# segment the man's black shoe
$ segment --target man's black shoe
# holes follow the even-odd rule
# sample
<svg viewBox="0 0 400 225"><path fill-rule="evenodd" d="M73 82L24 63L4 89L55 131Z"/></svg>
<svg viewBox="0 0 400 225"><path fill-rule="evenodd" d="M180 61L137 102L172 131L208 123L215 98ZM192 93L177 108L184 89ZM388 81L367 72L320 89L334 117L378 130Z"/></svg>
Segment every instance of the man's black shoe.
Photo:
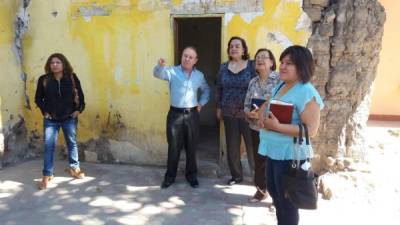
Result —
<svg viewBox="0 0 400 225"><path fill-rule="evenodd" d="M244 180L241 178L230 178L232 179L228 180L227 184L230 185L232 185L237 184L242 182Z"/></svg>
<svg viewBox="0 0 400 225"><path fill-rule="evenodd" d="M167 188L173 184L173 181L164 180L161 185L162 190L163 189L166 189Z"/></svg>
<svg viewBox="0 0 400 225"><path fill-rule="evenodd" d="M188 180L189 183L192 188L198 188L199 187L199 183L197 179L192 179L194 180Z"/></svg>

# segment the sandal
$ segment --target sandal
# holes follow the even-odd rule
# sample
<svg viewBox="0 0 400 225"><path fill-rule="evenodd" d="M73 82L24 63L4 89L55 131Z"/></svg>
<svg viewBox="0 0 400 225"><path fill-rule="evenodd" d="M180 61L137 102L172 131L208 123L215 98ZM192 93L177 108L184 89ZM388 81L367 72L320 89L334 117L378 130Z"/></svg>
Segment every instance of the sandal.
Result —
<svg viewBox="0 0 400 225"><path fill-rule="evenodd" d="M235 184L238 184L242 182L243 180L243 178L230 178L232 179L228 180L227 184L231 186Z"/></svg>
<svg viewBox="0 0 400 225"><path fill-rule="evenodd" d="M81 168L69 168L68 171L71 176L76 179L83 179L85 176L84 172L79 169Z"/></svg>
<svg viewBox="0 0 400 225"><path fill-rule="evenodd" d="M38 184L38 189L41 190L47 189L49 182L55 177L52 175L50 176L43 176L41 181Z"/></svg>
<svg viewBox="0 0 400 225"><path fill-rule="evenodd" d="M260 190L257 190L256 192L250 200L250 202L254 203L259 202L260 202L265 199L267 198L267 193Z"/></svg>

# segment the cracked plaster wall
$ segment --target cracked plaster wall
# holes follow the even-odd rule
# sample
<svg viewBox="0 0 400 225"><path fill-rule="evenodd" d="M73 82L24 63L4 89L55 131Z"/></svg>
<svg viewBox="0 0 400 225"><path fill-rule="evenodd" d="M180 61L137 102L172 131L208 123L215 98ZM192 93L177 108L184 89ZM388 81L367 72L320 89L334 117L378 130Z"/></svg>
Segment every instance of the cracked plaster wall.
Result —
<svg viewBox="0 0 400 225"><path fill-rule="evenodd" d="M167 84L152 77L152 68L158 57L165 56L169 62L173 61L172 29L170 19L172 15L181 15L185 12L195 15L202 15L206 11L212 16L222 16L223 23L222 61L226 60L225 46L231 35L242 35L248 42L252 55L260 46L268 46L278 55L283 49L282 38L298 44L306 44L310 32L306 26L294 31L302 12L299 1L215 1L201 1L197 3L193 1L110 1L106 0L92 1L88 0L66 1L49 0L46 5L38 1L30 1L27 12L15 6L8 17L21 19L20 33L14 43L20 47L21 57L16 57L22 65L19 71L14 73L18 77L24 71L26 75L26 92L29 99L33 99L38 77L43 73L43 66L48 56L54 52L62 52L69 58L82 83L88 107L79 119L79 140L82 144L82 151L87 150L85 156L100 161L164 164L166 155L165 124L166 113L168 109L168 91ZM42 146L41 139L42 128L40 111L33 105L31 110L22 108L25 102L23 81L19 78L22 84L18 89L21 93L20 111L27 130L28 145L41 151ZM280 39L268 38L269 33L280 34ZM218 13L226 13L225 17Z"/></svg>
<svg viewBox="0 0 400 225"><path fill-rule="evenodd" d="M34 154L28 150L28 139L27 130L23 116L25 107L29 108L29 101L25 90L26 84L25 80L26 76L23 70L23 57L22 47L23 33L26 31L28 18L26 10L30 1L8 1L2 0L0 3L0 58L1 66L0 77L1 78L0 89L0 168L4 165L11 164L22 159L34 157Z"/></svg>
<svg viewBox="0 0 400 225"><path fill-rule="evenodd" d="M169 62L173 61L173 33L170 20L172 15L179 16L189 13L193 16L202 15L206 12L213 16L222 16L222 62L227 59L225 48L230 36L237 35L245 37L252 55L257 48L266 46L272 50L277 57L284 48L292 44L306 45L311 34L311 23L315 32L318 26L329 34L333 32L329 24L334 20L322 5L330 2L313 0L304 4L308 17L302 11L302 2L297 0L233 1L170 1L166 0L138 1L79 0L74 2L50 0L47 5L36 1L30 2L29 11L30 21L26 20L26 12L14 5L11 12L16 12L24 18L21 28L22 34L18 40L22 40L22 56L15 59L21 59L22 66L15 62L17 71L11 74L27 74L25 83L20 77L18 82L23 83L18 89L20 96L20 109L26 127L30 146L41 148L40 136L42 127L40 111L33 106L31 111L21 106L27 103L24 92L32 100L38 77L43 73L43 66L48 56L54 52L62 52L69 58L83 85L87 103L86 111L80 116L79 129L79 139L83 155L92 161L156 164L164 164L166 155L165 121L169 98L167 84L152 77L152 69L158 57L166 57ZM324 127L329 126L325 123L322 129L322 137L329 138ZM318 61L326 63L324 56L317 53ZM4 122L3 105L7 105L2 94L2 117ZM326 81L323 75L321 83L315 82L323 88ZM16 15L8 13L8 21ZM322 49L330 49L329 42ZM18 45L17 40L9 46ZM317 146L321 147L321 141L317 141ZM322 23L317 22L323 17ZM49 32L53 35L44 35Z"/></svg>

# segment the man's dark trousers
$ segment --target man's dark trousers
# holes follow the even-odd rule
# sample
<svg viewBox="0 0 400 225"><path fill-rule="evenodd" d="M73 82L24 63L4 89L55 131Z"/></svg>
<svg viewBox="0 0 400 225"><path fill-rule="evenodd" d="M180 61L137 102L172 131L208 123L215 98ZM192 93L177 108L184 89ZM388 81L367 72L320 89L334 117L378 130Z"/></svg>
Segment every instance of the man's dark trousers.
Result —
<svg viewBox="0 0 400 225"><path fill-rule="evenodd" d="M168 113L167 120L167 130L168 152L167 171L165 175L165 180L173 182L175 180L181 149L184 148L186 152L186 166L185 175L187 180L190 181L197 179L196 145L197 147L199 132L199 113L195 107L188 110L177 108L171 107Z"/></svg>

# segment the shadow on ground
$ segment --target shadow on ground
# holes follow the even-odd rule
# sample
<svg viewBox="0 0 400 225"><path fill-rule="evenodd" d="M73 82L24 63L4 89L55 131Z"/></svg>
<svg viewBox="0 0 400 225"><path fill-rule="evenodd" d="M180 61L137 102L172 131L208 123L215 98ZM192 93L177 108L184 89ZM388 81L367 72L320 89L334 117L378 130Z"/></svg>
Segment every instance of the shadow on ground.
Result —
<svg viewBox="0 0 400 225"><path fill-rule="evenodd" d="M161 168L141 167L122 165L109 165L84 163L82 167L88 175L84 180L73 180L62 169L66 167L66 163L62 161L56 162L56 176L51 186L46 190L38 191L35 184L40 180L42 160L36 160L0 171L0 213L1 223L6 225L23 224L54 224L58 225L71 224L175 224L183 225L192 224L222 225L227 224L250 224L244 220L254 220L245 209L250 207L263 212L268 212L268 201L257 204L249 204L248 199L255 190L250 184L230 187L224 185L225 179L212 179L200 178L200 188L194 189L189 186L182 176L178 177L176 183L168 189L161 190L159 186L165 170ZM267 224L265 220L261 222L251 224ZM270 212L272 221L274 216Z"/></svg>

